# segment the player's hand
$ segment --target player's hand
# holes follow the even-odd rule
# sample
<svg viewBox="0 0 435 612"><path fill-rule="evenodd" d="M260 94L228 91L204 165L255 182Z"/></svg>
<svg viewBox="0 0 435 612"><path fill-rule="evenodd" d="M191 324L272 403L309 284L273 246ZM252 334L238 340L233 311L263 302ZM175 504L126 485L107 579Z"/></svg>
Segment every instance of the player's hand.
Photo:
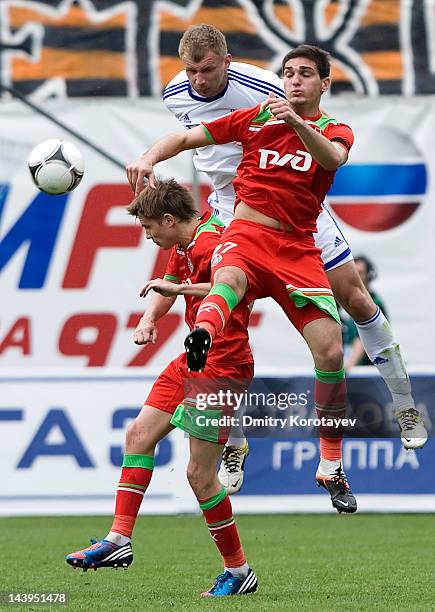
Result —
<svg viewBox="0 0 435 612"><path fill-rule="evenodd" d="M271 92L268 96L266 103L270 110L272 114L279 120L283 120L292 127L296 127L304 122L299 115L293 110L289 102L286 100L277 96Z"/></svg>
<svg viewBox="0 0 435 612"><path fill-rule="evenodd" d="M153 165L145 153L136 161L126 166L127 178L132 190L136 198L144 188L145 184L144 180L147 180L152 189L156 187L154 171L153 170Z"/></svg>
<svg viewBox="0 0 435 612"><path fill-rule="evenodd" d="M153 290L158 293L165 297L173 297L179 295L179 284L175 283L159 278L148 281L140 291L140 297L146 297L151 290Z"/></svg>
<svg viewBox="0 0 435 612"><path fill-rule="evenodd" d="M154 322L150 320L145 317L142 317L134 333L133 338L134 343L138 345L146 345L150 343L155 344L157 339L157 328Z"/></svg>

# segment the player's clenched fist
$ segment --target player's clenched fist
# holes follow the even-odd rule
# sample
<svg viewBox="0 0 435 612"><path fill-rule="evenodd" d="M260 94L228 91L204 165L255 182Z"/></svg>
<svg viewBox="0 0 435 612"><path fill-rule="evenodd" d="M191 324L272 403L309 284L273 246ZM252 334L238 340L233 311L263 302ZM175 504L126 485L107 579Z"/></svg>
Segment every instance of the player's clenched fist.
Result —
<svg viewBox="0 0 435 612"><path fill-rule="evenodd" d="M134 343L138 345L145 345L149 343L155 344L157 337L157 328L154 321L150 320L145 317L142 317L134 333L133 338Z"/></svg>
<svg viewBox="0 0 435 612"><path fill-rule="evenodd" d="M272 93L270 93L266 101L266 105L268 106L271 113L279 120L283 120L291 126L294 127L304 122L298 114L293 110L289 103L286 99L279 98Z"/></svg>
<svg viewBox="0 0 435 612"><path fill-rule="evenodd" d="M127 178L132 190L137 197L144 188L145 186L144 180L148 181L151 187L155 188L155 179L152 162L149 159L146 154L145 154L136 161L126 166Z"/></svg>

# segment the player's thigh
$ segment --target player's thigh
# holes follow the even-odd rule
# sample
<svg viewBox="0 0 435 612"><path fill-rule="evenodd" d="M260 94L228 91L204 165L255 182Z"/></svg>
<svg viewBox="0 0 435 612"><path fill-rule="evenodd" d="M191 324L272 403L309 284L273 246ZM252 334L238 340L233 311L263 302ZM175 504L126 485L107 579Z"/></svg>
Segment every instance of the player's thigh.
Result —
<svg viewBox="0 0 435 612"><path fill-rule="evenodd" d="M374 315L377 308L363 283L353 260L331 270L327 271L328 279L335 297L340 304L353 319L357 321L363 321L368 319Z"/></svg>
<svg viewBox="0 0 435 612"><path fill-rule="evenodd" d="M335 327L339 330L341 329L335 319L327 312L321 309L313 303L309 301L303 307L298 307L292 299L285 284L281 282L274 282L272 297L281 307L287 318L297 330L309 345L308 339L305 337L304 330L309 328L312 323L325 320L333 322ZM338 337L341 343L341 335L339 331ZM323 326L322 323L319 323L321 330ZM328 322L328 328L332 326ZM312 340L310 335L309 340ZM335 333L334 338L337 337Z"/></svg>
<svg viewBox="0 0 435 612"><path fill-rule="evenodd" d="M246 292L248 283L245 272L238 266L230 265L232 266L224 266L216 269L213 275L213 283L214 285L222 283L231 287L236 294L239 301L242 300Z"/></svg>
<svg viewBox="0 0 435 612"><path fill-rule="evenodd" d="M171 414L148 405L144 405L139 414L127 430L126 443L126 448L129 453L142 453L153 452L156 444L168 434L174 427L170 422Z"/></svg>
<svg viewBox="0 0 435 612"><path fill-rule="evenodd" d="M331 270L342 264L353 260L353 258L350 247L345 236L327 208L323 207L321 212L317 220L317 227L318 231L314 234L315 244L321 251L321 255L324 265L325 271Z"/></svg>
<svg viewBox="0 0 435 612"><path fill-rule="evenodd" d="M237 292L239 297L246 291L249 301L258 297L264 297L262 279L269 274L273 267L274 257L276 250L276 235L268 228L252 222L239 219L235 219L222 235L221 240L214 251L211 262L211 270L214 284L220 282L230 284L235 291L238 286ZM224 278L227 273L230 278Z"/></svg>

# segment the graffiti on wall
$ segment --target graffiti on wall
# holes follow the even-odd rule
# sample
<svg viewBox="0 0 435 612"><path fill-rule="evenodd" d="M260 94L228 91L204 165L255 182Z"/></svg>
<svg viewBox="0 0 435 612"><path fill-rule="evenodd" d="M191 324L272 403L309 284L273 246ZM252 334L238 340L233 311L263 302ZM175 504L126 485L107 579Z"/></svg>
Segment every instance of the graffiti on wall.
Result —
<svg viewBox="0 0 435 612"><path fill-rule="evenodd" d="M435 0L272 0L2 0L0 4L0 47L1 85L13 87L25 95L78 96L117 96L130 97L158 95L163 87L182 67L177 52L179 38L190 24L212 23L227 35L230 50L235 60L253 63L278 72L281 59L287 50L302 42L316 44L328 50L333 58L333 93L352 92L364 95L393 94L406 95L435 93Z"/></svg>

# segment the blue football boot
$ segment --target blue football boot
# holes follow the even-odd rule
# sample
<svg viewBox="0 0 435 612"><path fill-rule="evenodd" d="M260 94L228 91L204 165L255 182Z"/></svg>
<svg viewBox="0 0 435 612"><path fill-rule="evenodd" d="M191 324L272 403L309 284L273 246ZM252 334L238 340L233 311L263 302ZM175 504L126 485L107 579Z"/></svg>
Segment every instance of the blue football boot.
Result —
<svg viewBox="0 0 435 612"><path fill-rule="evenodd" d="M122 547L104 539L99 541L95 539L91 539L91 546L79 551L70 554L65 557L68 564L75 568L79 567L86 571L89 569L97 570L98 568L105 567L122 568L127 569L133 560L133 556L131 542Z"/></svg>
<svg viewBox="0 0 435 612"><path fill-rule="evenodd" d="M217 576L216 580L212 588L207 592L202 593L202 596L207 597L219 597L252 593L256 591L258 585L257 578L253 570L250 568L246 577L242 578L237 577L227 571Z"/></svg>

